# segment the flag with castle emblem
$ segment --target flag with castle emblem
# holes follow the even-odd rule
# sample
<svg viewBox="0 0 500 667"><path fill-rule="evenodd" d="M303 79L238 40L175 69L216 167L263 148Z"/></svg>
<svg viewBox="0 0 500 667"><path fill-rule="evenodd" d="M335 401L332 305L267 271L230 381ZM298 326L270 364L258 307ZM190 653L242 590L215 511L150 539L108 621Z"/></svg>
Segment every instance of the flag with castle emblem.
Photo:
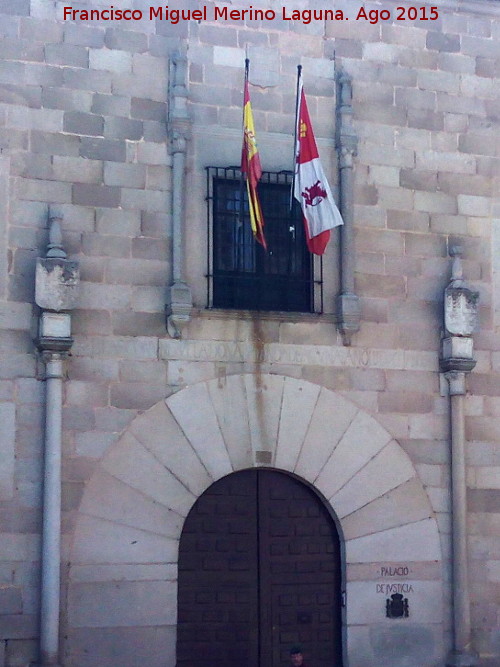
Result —
<svg viewBox="0 0 500 667"><path fill-rule="evenodd" d="M330 237L330 229L343 224L343 220L335 202L320 161L303 88L301 81L298 90L298 102L296 136L296 158L294 182L294 196L299 202L302 209L307 245L310 252L319 255L324 253Z"/></svg>

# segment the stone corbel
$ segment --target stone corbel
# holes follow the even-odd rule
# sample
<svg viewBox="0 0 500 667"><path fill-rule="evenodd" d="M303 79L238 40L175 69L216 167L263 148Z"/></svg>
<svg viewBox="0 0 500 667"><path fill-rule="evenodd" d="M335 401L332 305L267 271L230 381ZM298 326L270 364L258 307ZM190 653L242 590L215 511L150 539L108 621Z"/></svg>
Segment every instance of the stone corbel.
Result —
<svg viewBox="0 0 500 667"><path fill-rule="evenodd" d="M185 225L185 205L184 201L185 181L185 170L187 146L191 123L187 107L188 98L187 83L188 60L184 54L177 53L172 58L170 71L169 112L168 126L170 138L170 146L172 157L172 282L168 290L166 311L167 317L166 326L170 336L177 339L182 337L182 328L189 322L192 309L192 297L191 290L185 279L185 265L183 232Z"/></svg>
<svg viewBox="0 0 500 667"><path fill-rule="evenodd" d="M353 215L354 191L354 158L357 153L357 136L352 124L352 82L350 76L345 72L341 70L338 80L337 134L336 143L339 159L339 207L345 224L340 227L340 292L337 298L337 324L341 334L344 345L350 346L353 334L359 330L360 322L360 308L359 299L354 290L354 268L355 270Z"/></svg>

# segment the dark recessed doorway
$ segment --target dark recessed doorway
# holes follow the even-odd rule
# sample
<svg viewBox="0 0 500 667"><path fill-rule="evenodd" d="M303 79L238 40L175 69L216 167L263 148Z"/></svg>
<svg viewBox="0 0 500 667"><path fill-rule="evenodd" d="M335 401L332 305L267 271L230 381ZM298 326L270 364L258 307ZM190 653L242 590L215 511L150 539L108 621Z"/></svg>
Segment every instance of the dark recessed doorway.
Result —
<svg viewBox="0 0 500 667"><path fill-rule="evenodd" d="M196 502L186 520L180 541L179 566L177 667L283 667L290 664L289 651L292 644L301 644L308 663L316 667L341 667L340 556L339 538L334 522L319 497L302 482L281 472L259 469L234 473L213 484Z"/></svg>

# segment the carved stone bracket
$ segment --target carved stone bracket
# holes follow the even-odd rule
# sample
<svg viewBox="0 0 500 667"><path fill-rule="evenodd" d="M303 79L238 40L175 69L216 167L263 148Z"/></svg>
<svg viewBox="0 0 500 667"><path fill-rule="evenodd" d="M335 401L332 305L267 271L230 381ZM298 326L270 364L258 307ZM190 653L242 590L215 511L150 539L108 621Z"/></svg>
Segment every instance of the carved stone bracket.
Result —
<svg viewBox="0 0 500 667"><path fill-rule="evenodd" d="M355 270L353 215L354 191L354 157L356 156L358 139L352 124L352 82L350 76L345 72L341 71L338 78L337 134L336 139L336 145L339 157L339 169L340 210L345 224L340 227L340 293L337 298L337 321L344 345L350 346L353 334L359 330L360 322L360 308L359 299L354 290L354 268Z"/></svg>
<svg viewBox="0 0 500 667"><path fill-rule="evenodd" d="M192 297L191 290L184 277L185 271L184 242L183 233L185 218L184 192L185 188L185 169L187 146L191 125L187 104L188 100L187 79L188 65L186 55L177 52L172 58L170 71L169 114L168 126L170 138L170 147L172 155L172 282L168 290L166 311L167 315L167 331L172 338L182 338L182 327L189 322L192 309Z"/></svg>

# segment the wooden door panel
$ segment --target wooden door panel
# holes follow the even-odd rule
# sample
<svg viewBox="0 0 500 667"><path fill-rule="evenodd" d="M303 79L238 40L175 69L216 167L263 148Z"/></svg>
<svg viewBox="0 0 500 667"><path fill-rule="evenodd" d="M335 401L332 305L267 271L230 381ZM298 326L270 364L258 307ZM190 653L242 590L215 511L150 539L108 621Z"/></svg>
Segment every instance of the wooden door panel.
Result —
<svg viewBox="0 0 500 667"><path fill-rule="evenodd" d="M309 661L316 667L329 667L340 662L340 583L339 540L333 521L317 496L301 482L282 473L262 469L235 473L212 485L195 504L185 524L179 551L179 584L178 667L200 667L212 664L222 667L280 667L289 664L289 649L292 644L301 643Z"/></svg>
<svg viewBox="0 0 500 667"><path fill-rule="evenodd" d="M340 654L340 584L339 539L332 519L319 499L307 486L292 477L262 469L259 478L259 512L261 607L268 609L263 623L271 623L271 633L263 624L261 615L261 634L263 641L271 644L269 654L270 660L259 667L280 667L289 663L289 646L298 643L302 645L309 661L317 667L330 667Z"/></svg>
<svg viewBox="0 0 500 667"><path fill-rule="evenodd" d="M177 667L204 667L208 664L221 666L238 664L244 667L255 667L258 663L258 578L256 552L257 519L254 475L250 472L238 474L238 478L225 478L208 489L193 507L185 524L179 550L179 581Z"/></svg>

